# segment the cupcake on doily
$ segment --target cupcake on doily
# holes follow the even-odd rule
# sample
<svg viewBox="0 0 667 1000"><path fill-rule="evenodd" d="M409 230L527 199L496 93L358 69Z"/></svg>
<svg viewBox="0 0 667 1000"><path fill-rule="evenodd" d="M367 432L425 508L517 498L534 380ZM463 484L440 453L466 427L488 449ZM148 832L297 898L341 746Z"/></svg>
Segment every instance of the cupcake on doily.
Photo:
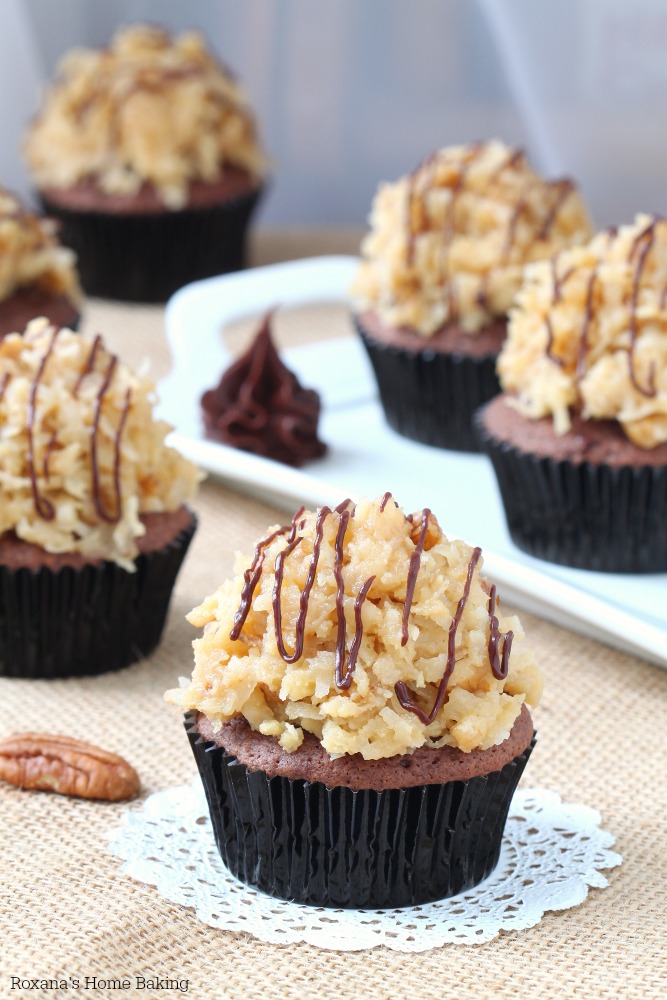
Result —
<svg viewBox="0 0 667 1000"><path fill-rule="evenodd" d="M101 336L89 338L52 326L43 319L32 322L23 336L9 334L0 345L0 674L17 677L55 677L97 673L122 667L150 653L159 641L176 577L195 529L196 519L183 503L193 495L199 476L195 467L163 442L170 426L153 418L154 387L148 377L133 373L105 347Z"/></svg>
<svg viewBox="0 0 667 1000"><path fill-rule="evenodd" d="M545 181L529 166L523 152L492 141L437 150L409 175L379 188L370 213L371 230L362 244L362 263L352 289L355 306L355 321L374 368L386 419L397 432L428 444L462 450L478 450L470 420L475 409L499 392L494 364L506 333L507 315L527 263L552 256L556 251L589 239L590 227L584 204L572 180Z"/></svg>
<svg viewBox="0 0 667 1000"><path fill-rule="evenodd" d="M615 572L667 571L667 529L664 515L667 503L667 219L642 215L631 225L599 233L588 245L568 250L529 269L511 317L508 338L499 358L498 369L505 394L492 401L477 417L481 443L494 462L512 539L519 547L538 557L576 567Z"/></svg>
<svg viewBox="0 0 667 1000"><path fill-rule="evenodd" d="M196 642L193 678L166 696L188 712L187 729L205 787L220 855L236 877L271 894L296 901L328 906L387 907L415 904L452 895L481 881L496 865L510 801L535 739L527 704L539 701L543 679L530 653L524 649L519 621L500 613L495 590L481 575L481 551L445 537L434 515L427 509L407 517L387 493L381 500L296 512L289 525L272 527L257 544L253 558L238 556L236 575L190 614L189 621L205 630Z"/></svg>
<svg viewBox="0 0 667 1000"><path fill-rule="evenodd" d="M189 33L173 38L157 27L133 26L118 32L107 50L74 50L61 61L56 79L28 133L24 150L46 211L62 222L64 243L78 251L83 287L91 294L141 301L161 301L187 282L244 267L246 230L262 191L267 164L258 143L254 119L241 86L211 54L198 34Z"/></svg>
<svg viewBox="0 0 667 1000"><path fill-rule="evenodd" d="M78 323L81 296L73 252L60 244L56 226L52 221L40 218L26 211L18 199L9 192L0 187L0 339L9 333L23 331L31 319L44 316L56 325L75 328Z"/></svg>

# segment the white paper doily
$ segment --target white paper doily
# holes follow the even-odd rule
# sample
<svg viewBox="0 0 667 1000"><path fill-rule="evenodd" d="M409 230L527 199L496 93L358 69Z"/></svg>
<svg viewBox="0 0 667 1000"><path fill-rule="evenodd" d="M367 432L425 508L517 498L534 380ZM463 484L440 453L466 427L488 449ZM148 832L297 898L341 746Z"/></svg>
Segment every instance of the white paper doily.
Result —
<svg viewBox="0 0 667 1000"><path fill-rule="evenodd" d="M160 895L172 902L194 908L200 921L219 929L247 932L263 942L285 944L304 942L326 949L357 951L381 945L402 952L421 952L447 943L476 944L489 941L503 931L527 928L537 924L547 910L564 910L582 903L590 887L605 888L609 883L600 870L619 866L622 856L609 850L615 839L599 827L600 813L583 805L562 803L556 792L542 789L518 789L513 799L498 866L485 881L473 889L441 902L393 910L349 910L321 908L280 901L242 884L224 867L216 848L203 789L198 777L192 785L171 788L148 797L140 811L127 811L122 827L108 833L111 853L124 860L123 871L142 882L156 886Z"/></svg>

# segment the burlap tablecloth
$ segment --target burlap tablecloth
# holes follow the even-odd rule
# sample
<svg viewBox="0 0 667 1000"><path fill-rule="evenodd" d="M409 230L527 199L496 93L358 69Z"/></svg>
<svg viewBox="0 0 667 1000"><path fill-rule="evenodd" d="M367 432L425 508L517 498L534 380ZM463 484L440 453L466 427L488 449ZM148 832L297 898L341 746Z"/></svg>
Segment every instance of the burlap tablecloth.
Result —
<svg viewBox="0 0 667 1000"><path fill-rule="evenodd" d="M359 953L327 952L306 945L284 947L262 944L245 935L217 931L199 923L192 911L165 902L154 889L119 873L121 863L107 852L104 832L117 825L125 807L0 787L1 862L0 867L0 997L57 996L55 991L11 989L11 977L34 979L153 977L188 980L188 993L197 998L304 997L373 998L552 997L666 997L665 937L667 905L667 672L524 614L521 618L546 675L545 696L535 715L540 737L523 783L553 788L566 800L597 807L625 862L609 874L611 888L593 891L579 908L549 915L534 929L505 935L483 946L451 946L409 956L381 949ZM111 676L59 682L0 681L0 735L27 729L71 734L125 755L140 771L144 795L191 779L196 770L178 714L163 701L163 691L190 670L192 630L183 615L230 571L234 549L248 550L267 525L283 518L276 511L209 480L195 502L200 526L177 585L163 642L151 659ZM117 305L93 301L87 304L85 330L104 332L111 345L133 364L148 354L158 379L169 367L160 308ZM131 990L134 996L166 996L165 991ZM304 331L295 320L293 335L298 339ZM68 995L103 995L70 989Z"/></svg>

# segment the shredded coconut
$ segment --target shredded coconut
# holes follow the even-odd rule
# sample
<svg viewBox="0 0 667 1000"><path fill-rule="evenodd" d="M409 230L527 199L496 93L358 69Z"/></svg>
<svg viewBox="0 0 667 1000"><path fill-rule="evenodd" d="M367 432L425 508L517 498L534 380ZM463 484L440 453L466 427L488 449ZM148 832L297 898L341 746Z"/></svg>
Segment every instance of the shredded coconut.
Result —
<svg viewBox="0 0 667 1000"><path fill-rule="evenodd" d="M239 638L230 638L243 597L252 583L252 560L238 554L235 579L226 582L188 616L190 623L205 630L194 642L195 664L191 682L167 693L167 699L187 710L198 709L216 724L242 714L256 731L275 737L290 752L299 746L305 730L315 734L330 755L361 753L366 760L408 753L425 744L483 750L506 740L525 700L535 706L542 692L542 678L531 654L524 649L519 619L497 612L499 630L515 632L507 676L499 680L492 673L489 650L491 632L489 587L480 573L479 551L444 536L434 516L426 511L427 527L405 631L404 618L411 559L418 551L424 511L409 518L392 502L362 500L343 526L340 508L328 514L300 512L293 519L295 546L285 529L266 545L260 573ZM361 608L362 635L357 661L348 688L336 683L336 647L340 640L336 571L336 538L344 530L342 569L347 666L356 632L355 604L365 583L373 578ZM295 653L296 625L311 566L319 525L322 543L304 623L302 656L288 664L278 649L273 596L281 552L284 574L281 591L282 634L287 653ZM417 707L428 717L448 665L450 630L454 630L455 665L446 686L446 700L429 725L402 704L395 687L402 682ZM469 594L458 627L452 626L473 561Z"/></svg>
<svg viewBox="0 0 667 1000"><path fill-rule="evenodd" d="M51 220L39 218L25 210L18 199L0 187L0 301L6 300L18 290L25 287L35 287L57 296L66 296L74 303L78 302L81 296L75 265L75 254L58 243L55 223Z"/></svg>
<svg viewBox="0 0 667 1000"><path fill-rule="evenodd" d="M24 152L39 187L68 187L92 177L103 192L110 194L135 194L146 181L157 187L167 207L178 210L186 203L189 181L198 180L213 182L223 176L225 164L235 165L260 178L268 166L257 140L255 123L243 89L209 52L197 33L186 33L172 39L166 32L151 26L132 26L120 31L106 50L77 49L66 55L59 65L57 78L47 94L41 112L28 133Z"/></svg>
<svg viewBox="0 0 667 1000"><path fill-rule="evenodd" d="M36 544L50 552L78 552L90 559L110 559L131 570L138 551L136 540L145 530L139 516L143 513L173 511L194 494L199 476L194 465L163 443L170 426L153 418L154 386L146 376L134 374L104 347L101 338L90 339L65 329L57 330L41 318L30 323L24 337L13 333L0 342L0 534L12 530L22 540Z"/></svg>
<svg viewBox="0 0 667 1000"><path fill-rule="evenodd" d="M527 263L549 257L560 249L589 239L592 230L582 199L571 180L545 181L529 166L522 152L495 141L442 149L431 155L412 173L391 184L380 185L370 213L370 231L362 243L362 263L351 292L361 306L375 310L388 325L411 328L428 338L446 323L456 320L467 333L474 333L510 308Z"/></svg>
<svg viewBox="0 0 667 1000"><path fill-rule="evenodd" d="M644 449L667 442L667 220L640 214L633 224L598 234L586 245L561 252L551 261L530 266L510 319L508 337L499 358L498 369L503 387L521 413L532 419L552 415L556 432L565 433L571 426L570 409L580 405L583 419L617 419L629 439Z"/></svg>

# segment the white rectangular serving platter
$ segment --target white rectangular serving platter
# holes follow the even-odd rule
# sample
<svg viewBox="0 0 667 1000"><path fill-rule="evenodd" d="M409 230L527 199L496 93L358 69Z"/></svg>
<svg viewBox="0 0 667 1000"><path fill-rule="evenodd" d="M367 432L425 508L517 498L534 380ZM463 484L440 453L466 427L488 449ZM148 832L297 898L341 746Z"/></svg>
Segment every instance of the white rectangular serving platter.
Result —
<svg viewBox="0 0 667 1000"><path fill-rule="evenodd" d="M410 511L429 506L447 533L483 547L486 573L498 584L504 599L556 623L667 667L667 574L639 575L603 574L566 568L535 559L515 548L509 537L491 464L485 456L451 452L418 444L396 434L386 424L377 396L373 375L361 345L355 335L319 342L285 351L282 357L306 387L317 389L322 399L321 437L329 446L328 454L302 471L204 439L199 400L204 391L216 384L232 359L223 344L222 331L227 323L273 308L345 301L358 258L335 256L294 261L200 281L180 289L167 304L166 329L174 367L159 387L159 415L175 426L169 442L202 467L234 487L267 500L290 512L302 503L308 506L337 503L346 496L379 496L389 489L403 508Z"/></svg>

